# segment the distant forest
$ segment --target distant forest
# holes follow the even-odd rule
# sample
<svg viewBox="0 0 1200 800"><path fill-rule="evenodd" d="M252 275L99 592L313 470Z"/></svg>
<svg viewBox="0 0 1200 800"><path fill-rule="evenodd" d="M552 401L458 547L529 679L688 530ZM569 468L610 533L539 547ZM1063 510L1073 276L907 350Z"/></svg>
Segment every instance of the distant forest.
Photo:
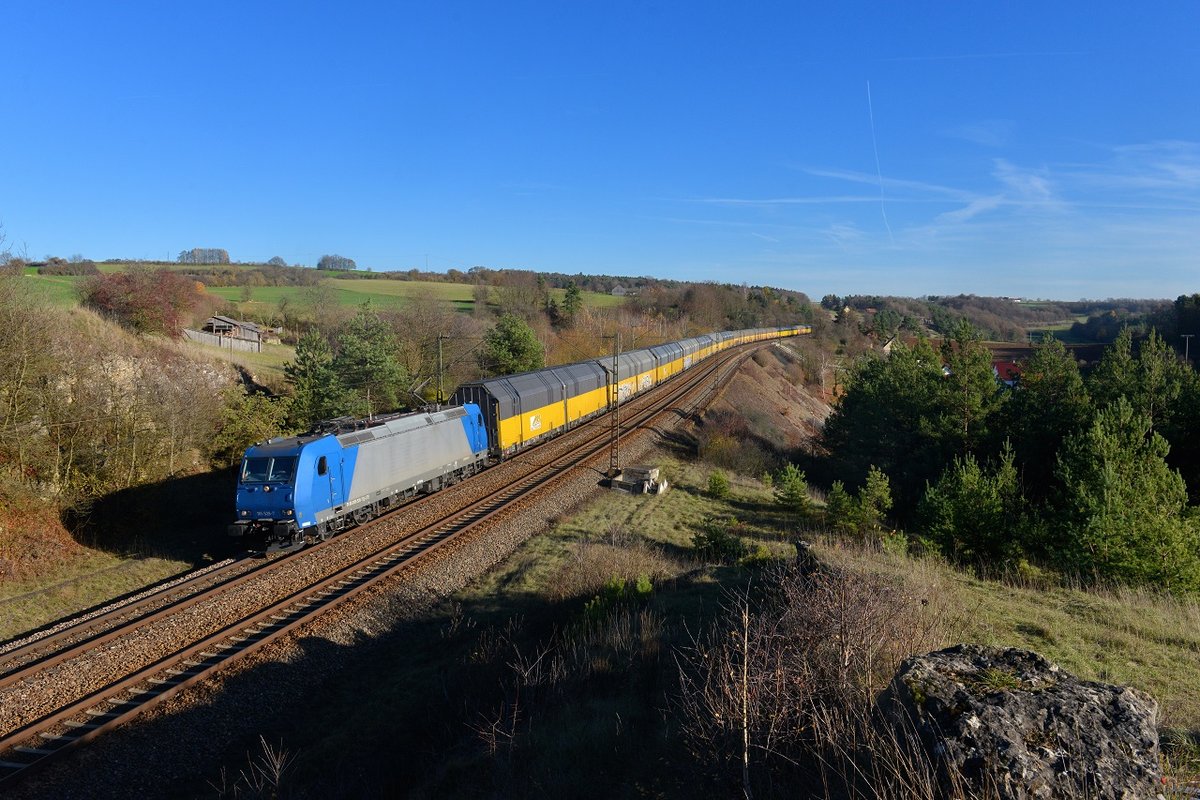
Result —
<svg viewBox="0 0 1200 800"><path fill-rule="evenodd" d="M1062 301L1032 301L961 294L954 296L932 296L917 298L869 295L825 295L820 304L831 312L856 314L863 329L886 339L901 331L916 332L926 330L945 336L950 335L961 321L967 321L988 340L1013 342L1025 341L1031 333L1054 327L1059 329L1073 341L1111 343L1124 327L1131 328L1135 336L1144 336L1153 328L1165 334L1174 333L1174 313L1171 301L1152 299L1125 299Z"/></svg>

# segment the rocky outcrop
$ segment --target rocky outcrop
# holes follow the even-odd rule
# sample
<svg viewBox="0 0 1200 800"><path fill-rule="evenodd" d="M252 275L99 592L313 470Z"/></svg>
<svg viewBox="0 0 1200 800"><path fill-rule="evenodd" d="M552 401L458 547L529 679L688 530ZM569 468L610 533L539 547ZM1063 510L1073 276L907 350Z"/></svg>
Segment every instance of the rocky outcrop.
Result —
<svg viewBox="0 0 1200 800"><path fill-rule="evenodd" d="M937 763L940 786L947 797L977 796L1003 798L1156 798L1161 786L1155 700L1135 689L1077 679L1032 651L961 645L906 660L879 701L890 722L910 735L914 729L924 749Z"/></svg>

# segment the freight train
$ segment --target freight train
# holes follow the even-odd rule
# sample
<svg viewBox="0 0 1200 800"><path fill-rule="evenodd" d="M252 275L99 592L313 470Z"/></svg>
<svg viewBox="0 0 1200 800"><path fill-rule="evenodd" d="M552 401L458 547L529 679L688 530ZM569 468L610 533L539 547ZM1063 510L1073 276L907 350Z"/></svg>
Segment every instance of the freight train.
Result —
<svg viewBox="0 0 1200 800"><path fill-rule="evenodd" d="M367 420L338 419L319 424L313 431L297 436L274 438L248 448L242 462L236 494L236 519L229 527L229 534L270 551L296 548L362 523L417 494L430 493L472 475L490 464L579 424L699 363L719 351L742 344L811 333L810 326L799 326L720 332L622 353L613 358L603 358L466 383L453 394L449 409L383 416Z"/></svg>

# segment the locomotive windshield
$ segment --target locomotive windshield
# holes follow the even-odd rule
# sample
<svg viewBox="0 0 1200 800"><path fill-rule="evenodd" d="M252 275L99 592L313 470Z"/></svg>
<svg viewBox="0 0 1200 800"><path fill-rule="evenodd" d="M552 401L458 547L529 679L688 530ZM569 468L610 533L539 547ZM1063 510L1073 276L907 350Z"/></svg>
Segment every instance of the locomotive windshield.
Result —
<svg viewBox="0 0 1200 800"><path fill-rule="evenodd" d="M282 457L252 457L244 460L241 478L242 483L254 483L275 482L290 483L293 477L297 460L297 456L284 456Z"/></svg>

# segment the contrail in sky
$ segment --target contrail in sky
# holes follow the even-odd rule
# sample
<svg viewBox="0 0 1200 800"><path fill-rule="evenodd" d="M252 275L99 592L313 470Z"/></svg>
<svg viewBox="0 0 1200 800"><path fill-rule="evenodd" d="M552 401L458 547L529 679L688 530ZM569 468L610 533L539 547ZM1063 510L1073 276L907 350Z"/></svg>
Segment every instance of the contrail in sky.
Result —
<svg viewBox="0 0 1200 800"><path fill-rule="evenodd" d="M875 131L873 116L873 110L869 80L867 82L867 93L869 114L873 147L877 170L878 184L879 182L881 212L882 218L889 235L889 240L894 246L894 238L886 215L886 211L884 203L884 194L881 170Z"/></svg>

